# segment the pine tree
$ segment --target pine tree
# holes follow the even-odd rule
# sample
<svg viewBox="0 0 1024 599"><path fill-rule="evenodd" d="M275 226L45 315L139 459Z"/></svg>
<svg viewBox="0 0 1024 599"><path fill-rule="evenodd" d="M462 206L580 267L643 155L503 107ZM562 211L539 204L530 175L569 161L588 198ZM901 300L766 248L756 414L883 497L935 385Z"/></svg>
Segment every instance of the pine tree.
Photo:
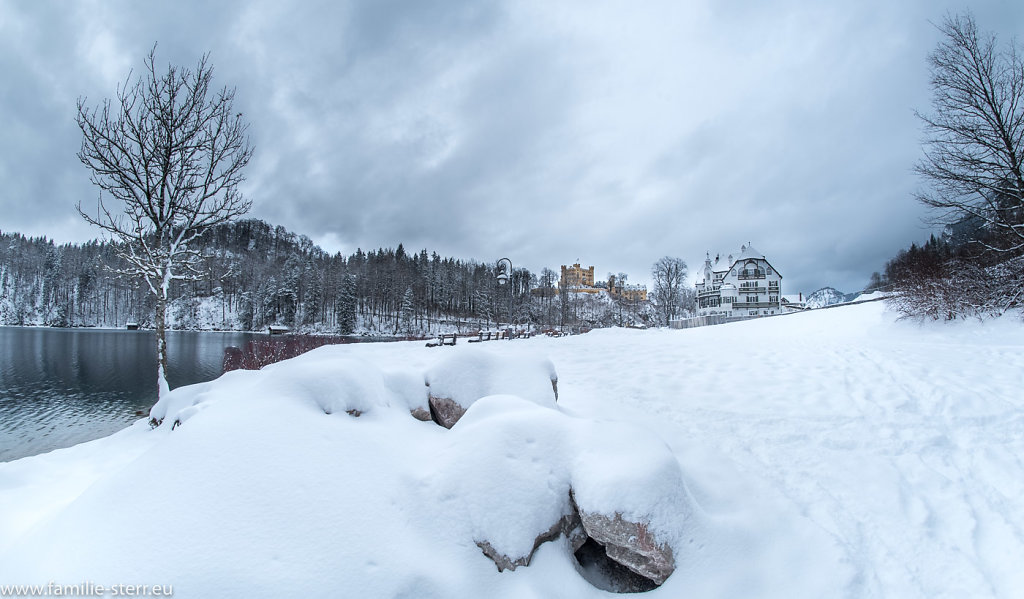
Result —
<svg viewBox="0 0 1024 599"><path fill-rule="evenodd" d="M347 274L343 276L340 286L338 303L336 309L336 316L338 331L342 334L351 334L355 331L356 325L356 307L357 302L355 278L351 275Z"/></svg>
<svg viewBox="0 0 1024 599"><path fill-rule="evenodd" d="M407 288L403 295L400 310L400 322L401 330L405 332L411 332L413 328L413 322L415 315L414 293L411 287Z"/></svg>

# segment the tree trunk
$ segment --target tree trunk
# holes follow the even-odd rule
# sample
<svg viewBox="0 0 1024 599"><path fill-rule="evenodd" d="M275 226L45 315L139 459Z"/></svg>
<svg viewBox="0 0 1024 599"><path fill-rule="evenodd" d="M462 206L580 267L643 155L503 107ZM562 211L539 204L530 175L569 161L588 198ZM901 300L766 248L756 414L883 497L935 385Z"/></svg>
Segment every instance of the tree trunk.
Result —
<svg viewBox="0 0 1024 599"><path fill-rule="evenodd" d="M158 366L157 373L158 395L158 401L164 398L170 390L166 375L168 362L167 355L166 332L166 309L167 297L165 293L158 293L156 301L155 316L156 337Z"/></svg>

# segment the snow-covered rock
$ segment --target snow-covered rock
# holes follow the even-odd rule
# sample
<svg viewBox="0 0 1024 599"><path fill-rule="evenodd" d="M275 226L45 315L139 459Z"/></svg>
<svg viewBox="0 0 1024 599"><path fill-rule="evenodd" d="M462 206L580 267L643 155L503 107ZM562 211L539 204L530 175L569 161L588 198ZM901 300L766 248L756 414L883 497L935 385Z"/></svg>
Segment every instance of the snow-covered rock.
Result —
<svg viewBox="0 0 1024 599"><path fill-rule="evenodd" d="M361 360L337 357L335 349L320 350L255 371L233 371L209 383L180 388L165 396L151 411L151 419L176 429L226 398L236 403L244 396L329 414L370 415L381 410L425 413L429 407L445 426L451 428L418 475L421 505L445 507L436 519L462 519L468 534L463 541L475 543L502 571L529 565L540 545L565 535L574 551L590 538L604 546L609 557L659 586L675 568L670 542L691 524L693 509L676 461L666 446L638 427L595 422L566 415L555 407L557 374L549 359L526 355L500 356L474 348L444 359L422 376L410 371L383 371Z"/></svg>
<svg viewBox="0 0 1024 599"><path fill-rule="evenodd" d="M662 584L675 569L675 558L672 546L680 543L682 534L692 528L695 516L695 503L686 486L677 460L665 443L642 428L618 423L587 421L577 424L578 452L572 477L573 498L586 535L604 546L608 557L658 585Z"/></svg>
<svg viewBox="0 0 1024 599"><path fill-rule="evenodd" d="M445 506L446 517L458 516L468 525L470 538L464 539L482 547L502 570L528 564L536 548L563 517L574 513L569 498L571 483L571 466L575 451L573 440L566 435L571 419L559 412L512 395L496 395L480 399L472 404L464 416L445 436L445 442L430 459L420 476L423 491L422 502L426 505Z"/></svg>
<svg viewBox="0 0 1024 599"><path fill-rule="evenodd" d="M662 585L674 571L676 566L671 546L659 540L649 529L647 523L627 520L618 511L611 515L599 513L592 513L580 508L579 516L585 536L594 540L602 546L609 558L648 580L656 586Z"/></svg>
<svg viewBox="0 0 1024 599"><path fill-rule="evenodd" d="M425 473L430 486L460 497L456 511L472 522L473 540L501 570L527 565L540 544L563 535L570 538L574 551L589 537L604 547L608 557L659 586L675 569L672 545L693 527L694 505L674 456L665 444L640 427L575 418L513 396L489 396L476 401L451 431L451 445L433 460L443 466ZM434 504L440 499L432 495L429 499Z"/></svg>
<svg viewBox="0 0 1024 599"><path fill-rule="evenodd" d="M426 393L420 376L410 372L394 371L383 371L361 360L349 358L339 359L329 351L313 350L301 360L294 359L270 365L258 371L229 371L213 382L177 388L159 400L150 410L150 422L157 425L169 422L172 427L177 427L208 407L208 402L224 396L223 389L230 386L246 395L254 394L315 407L327 414L345 413L354 416L360 416L379 408L402 408L416 416L428 410Z"/></svg>
<svg viewBox="0 0 1024 599"><path fill-rule="evenodd" d="M480 348L468 347L458 349L450 356L435 365L426 373L425 382L429 389L428 400L435 419L443 426L450 429L474 402L485 396L506 394L520 397L543 406L552 407L557 399L557 375L553 363L547 358L525 355L502 357Z"/></svg>
<svg viewBox="0 0 1024 599"><path fill-rule="evenodd" d="M394 401L408 409L413 417L422 421L430 421L430 416L427 392L422 375L418 372L390 370L384 370L383 375L385 385L392 394Z"/></svg>

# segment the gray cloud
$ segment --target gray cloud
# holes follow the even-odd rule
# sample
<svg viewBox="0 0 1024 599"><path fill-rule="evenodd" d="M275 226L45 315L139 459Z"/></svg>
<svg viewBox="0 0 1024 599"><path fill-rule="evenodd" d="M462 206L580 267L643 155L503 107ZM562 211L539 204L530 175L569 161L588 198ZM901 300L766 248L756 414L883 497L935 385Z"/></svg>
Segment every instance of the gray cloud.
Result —
<svg viewBox="0 0 1024 599"><path fill-rule="evenodd" d="M855 290L899 248L927 237L923 210L911 200L919 130L912 111L929 103L925 57L938 38L931 21L960 6L946 2L816 4L784 0L748 2L563 3L387 0L380 2L82 2L0 2L0 112L5 120L0 145L0 228L72 242L95 236L73 212L77 200L87 205L97 196L76 156L80 138L73 119L76 98L108 98L156 41L159 60L192 66L203 52L211 52L218 83L238 87L237 104L250 120L257 151L245 189L254 201L253 215L310 236L333 251L396 245L483 260L505 256L535 271L580 259L601 273L627 271L635 281L646 281L650 264L663 255L683 256L696 271L706 250L727 252L750 240L784 273L788 291L808 291L826 285ZM1007 36L1022 29L1024 10L1014 3L989 0L971 6L981 25Z"/></svg>

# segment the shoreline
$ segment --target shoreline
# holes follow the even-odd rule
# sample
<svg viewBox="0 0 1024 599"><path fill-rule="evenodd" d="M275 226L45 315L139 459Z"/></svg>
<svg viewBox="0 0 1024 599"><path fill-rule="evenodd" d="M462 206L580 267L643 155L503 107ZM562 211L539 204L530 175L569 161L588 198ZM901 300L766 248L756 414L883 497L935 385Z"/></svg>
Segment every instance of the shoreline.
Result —
<svg viewBox="0 0 1024 599"><path fill-rule="evenodd" d="M276 338L291 335L299 335L321 337L342 337L364 342L378 341L382 342L408 340L413 337L417 340L431 339L437 335L431 335L423 337L418 336L366 333L342 335L342 334L323 331L311 331L307 332L301 331L292 331L284 335L272 335ZM66 327L35 324L0 324L0 328L33 329L70 331L97 331L112 332L153 333L156 329L143 327L136 329L128 329L124 327L94 326L87 325ZM200 329L196 328L182 329L168 328L167 333L226 333L247 334L271 337L266 330L220 329Z"/></svg>

